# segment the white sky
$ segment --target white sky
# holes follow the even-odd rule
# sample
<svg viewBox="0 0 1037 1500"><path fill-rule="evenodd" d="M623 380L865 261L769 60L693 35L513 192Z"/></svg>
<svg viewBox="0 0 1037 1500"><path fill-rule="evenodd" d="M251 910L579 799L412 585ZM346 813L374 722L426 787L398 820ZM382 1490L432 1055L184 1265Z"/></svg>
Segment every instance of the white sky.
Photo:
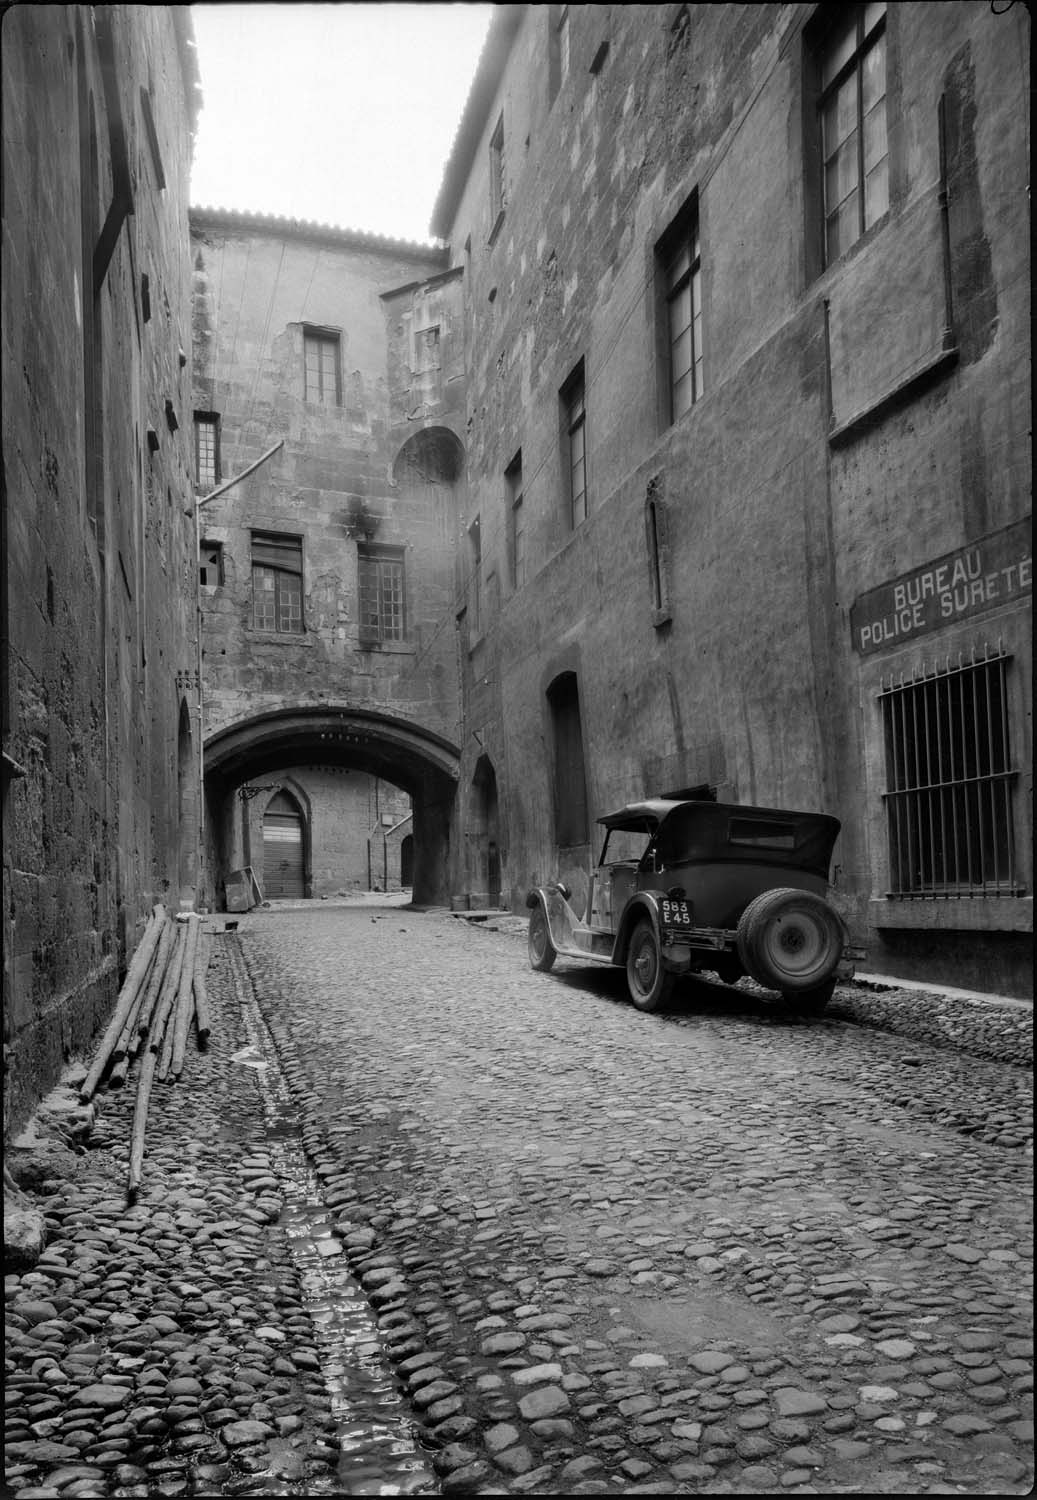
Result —
<svg viewBox="0 0 1037 1500"><path fill-rule="evenodd" d="M494 6L483 4L192 4L204 101L195 148L190 192L192 204L301 218L410 240L427 241L432 210Z"/></svg>

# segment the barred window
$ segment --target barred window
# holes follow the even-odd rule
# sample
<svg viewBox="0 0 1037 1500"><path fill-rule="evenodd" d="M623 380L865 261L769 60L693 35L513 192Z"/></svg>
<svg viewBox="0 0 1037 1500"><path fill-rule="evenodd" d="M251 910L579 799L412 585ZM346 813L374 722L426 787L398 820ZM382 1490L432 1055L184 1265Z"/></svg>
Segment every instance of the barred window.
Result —
<svg viewBox="0 0 1037 1500"><path fill-rule="evenodd" d="M1018 892L1014 858L1012 804L1015 773L1011 765L1006 684L1008 656L999 648L911 678L884 684L879 697L883 716L887 789L884 795L889 849L890 895L901 897L993 896Z"/></svg>
<svg viewBox="0 0 1037 1500"><path fill-rule="evenodd" d="M302 541L299 537L253 532L252 539L253 620L255 629L285 633L303 633L302 604Z"/></svg>
<svg viewBox="0 0 1037 1500"><path fill-rule="evenodd" d="M404 557L402 548L374 548L361 543L358 548L359 614L359 636L361 645L371 645L389 641L401 641L405 639Z"/></svg>

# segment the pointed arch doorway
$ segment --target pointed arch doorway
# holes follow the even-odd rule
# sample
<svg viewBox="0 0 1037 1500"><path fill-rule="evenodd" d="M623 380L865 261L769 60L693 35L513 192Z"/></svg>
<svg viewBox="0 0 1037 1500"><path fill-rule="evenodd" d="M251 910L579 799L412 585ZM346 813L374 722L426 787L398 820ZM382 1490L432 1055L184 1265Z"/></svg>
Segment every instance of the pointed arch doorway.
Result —
<svg viewBox="0 0 1037 1500"><path fill-rule="evenodd" d="M272 797L265 810L263 818L263 893L266 899L302 899L305 894L304 819L301 809L290 793L280 790Z"/></svg>

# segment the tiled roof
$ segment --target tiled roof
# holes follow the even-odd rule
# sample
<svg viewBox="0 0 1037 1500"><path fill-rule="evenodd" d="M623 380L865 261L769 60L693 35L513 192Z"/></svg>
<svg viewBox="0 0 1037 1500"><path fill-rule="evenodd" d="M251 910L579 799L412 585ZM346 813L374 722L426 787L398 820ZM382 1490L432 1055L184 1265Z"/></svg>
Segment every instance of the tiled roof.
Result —
<svg viewBox="0 0 1037 1500"><path fill-rule="evenodd" d="M189 211L191 229L223 229L239 231L255 231L325 242L345 247L433 262L438 265L446 265L450 251L445 246L393 238L359 230L290 217L232 210L210 206L192 206Z"/></svg>

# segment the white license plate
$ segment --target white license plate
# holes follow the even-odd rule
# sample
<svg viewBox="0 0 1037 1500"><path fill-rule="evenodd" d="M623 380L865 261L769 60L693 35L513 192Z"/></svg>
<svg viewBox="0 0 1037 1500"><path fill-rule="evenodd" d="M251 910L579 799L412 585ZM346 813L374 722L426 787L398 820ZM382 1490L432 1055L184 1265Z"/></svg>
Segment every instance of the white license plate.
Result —
<svg viewBox="0 0 1037 1500"><path fill-rule="evenodd" d="M681 928L690 928L692 924L691 904L686 900L667 898L660 901L660 912L662 924L666 927Z"/></svg>

